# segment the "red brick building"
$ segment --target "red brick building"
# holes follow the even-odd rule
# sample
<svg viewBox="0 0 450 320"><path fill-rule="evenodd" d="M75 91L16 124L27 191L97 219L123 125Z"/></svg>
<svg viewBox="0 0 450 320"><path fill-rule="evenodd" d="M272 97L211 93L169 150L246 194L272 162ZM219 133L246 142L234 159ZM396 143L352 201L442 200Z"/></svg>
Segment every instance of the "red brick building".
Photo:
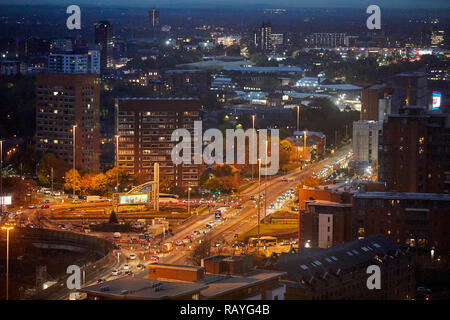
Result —
<svg viewBox="0 0 450 320"><path fill-rule="evenodd" d="M391 114L383 125L383 132L379 149L379 180L387 184L388 189L403 192L450 193L450 129L445 127L447 115L438 113L427 112L425 107L411 106L402 108L399 114Z"/></svg>
<svg viewBox="0 0 450 320"><path fill-rule="evenodd" d="M37 74L36 79L36 149L43 152L50 152L72 165L73 161L73 125L77 125L75 136L76 157L75 162L76 168L85 170L94 173L98 172L100 168L100 129L99 118L100 80L96 74Z"/></svg>

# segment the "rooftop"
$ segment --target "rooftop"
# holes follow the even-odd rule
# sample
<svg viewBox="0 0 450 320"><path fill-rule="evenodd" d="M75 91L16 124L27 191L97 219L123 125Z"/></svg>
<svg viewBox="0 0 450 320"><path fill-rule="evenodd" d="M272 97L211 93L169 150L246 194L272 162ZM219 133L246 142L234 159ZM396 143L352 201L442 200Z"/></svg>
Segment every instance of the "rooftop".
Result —
<svg viewBox="0 0 450 320"><path fill-rule="evenodd" d="M382 199L395 200L399 199L410 200L431 200L446 201L450 201L450 194L425 193L417 193L395 192L361 192L354 195L354 198L359 199Z"/></svg>
<svg viewBox="0 0 450 320"><path fill-rule="evenodd" d="M260 270L256 270L250 274L242 276L237 276L210 274L205 274L205 281L209 287L201 290L201 296L202 296L208 299L223 295L238 289L244 289L256 285L256 284L278 278L286 274L285 272L274 271Z"/></svg>
<svg viewBox="0 0 450 320"><path fill-rule="evenodd" d="M327 249L313 248L307 249L302 247L298 253L282 253L278 255L278 259L274 254L269 260L268 264L278 270L287 272L290 279L298 282L299 286L306 282L310 284L315 280L319 280L324 279L331 274L338 277L343 271L348 270L365 263L380 264L386 260L394 257L401 253L399 249L398 245L381 235L374 235L363 239L345 243Z"/></svg>
<svg viewBox="0 0 450 320"><path fill-rule="evenodd" d="M201 283L169 281L151 280L126 276L102 284L98 284L82 288L79 291L84 293L116 299L125 300L151 300L172 299L185 296L196 293L203 289L207 288L207 285ZM155 288L159 286L159 290Z"/></svg>

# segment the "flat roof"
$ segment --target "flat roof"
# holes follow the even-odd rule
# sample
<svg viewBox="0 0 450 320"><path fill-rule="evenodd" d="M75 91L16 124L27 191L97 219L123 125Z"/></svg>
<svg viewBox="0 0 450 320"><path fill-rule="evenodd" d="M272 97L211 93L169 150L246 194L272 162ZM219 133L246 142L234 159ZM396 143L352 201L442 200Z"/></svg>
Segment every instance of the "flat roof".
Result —
<svg viewBox="0 0 450 320"><path fill-rule="evenodd" d="M160 268L169 269L173 269L189 271L196 271L203 270L206 268L199 266L193 266L183 265L165 264L155 263L151 263L147 265L149 266L147 267L152 267L152 266Z"/></svg>
<svg viewBox="0 0 450 320"><path fill-rule="evenodd" d="M352 204L350 203L342 203L329 201L323 200L306 200L305 202L309 205L329 206L330 207L352 207Z"/></svg>
<svg viewBox="0 0 450 320"><path fill-rule="evenodd" d="M78 291L89 294L120 300L152 300L171 299L197 293L201 290L208 287L206 284L194 282L164 281L158 280L151 280L142 278L138 278L127 276L103 283L82 288ZM155 291L153 286L158 283L161 284L161 290Z"/></svg>
<svg viewBox="0 0 450 320"><path fill-rule="evenodd" d="M240 276L218 275L214 274L209 276L209 274L205 275L205 280L208 286L208 288L201 290L200 294L204 297L209 299L232 292L238 289L244 289L269 280L275 279L282 276L286 274L286 272L274 271L261 270L257 270L255 273L244 276L238 275Z"/></svg>
<svg viewBox="0 0 450 320"><path fill-rule="evenodd" d="M385 199L394 200L398 199L411 200L433 200L446 201L450 201L450 194L426 193L417 193L395 192L361 192L354 195L354 198L361 199Z"/></svg>

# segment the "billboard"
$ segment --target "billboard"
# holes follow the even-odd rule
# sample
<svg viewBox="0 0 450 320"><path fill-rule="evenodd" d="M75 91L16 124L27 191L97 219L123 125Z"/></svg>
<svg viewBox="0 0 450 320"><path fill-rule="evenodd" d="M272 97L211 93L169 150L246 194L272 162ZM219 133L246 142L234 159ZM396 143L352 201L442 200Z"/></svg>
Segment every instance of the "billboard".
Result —
<svg viewBox="0 0 450 320"><path fill-rule="evenodd" d="M432 94L432 110L439 110L441 105L442 96L441 92L435 91L433 91Z"/></svg>
<svg viewBox="0 0 450 320"><path fill-rule="evenodd" d="M12 205L12 196L10 195L0 195L0 205L6 206L8 205Z"/></svg>
<svg viewBox="0 0 450 320"><path fill-rule="evenodd" d="M135 194L131 195L120 195L119 198L119 203L122 204L130 204L143 203L147 203L148 201L148 194Z"/></svg>

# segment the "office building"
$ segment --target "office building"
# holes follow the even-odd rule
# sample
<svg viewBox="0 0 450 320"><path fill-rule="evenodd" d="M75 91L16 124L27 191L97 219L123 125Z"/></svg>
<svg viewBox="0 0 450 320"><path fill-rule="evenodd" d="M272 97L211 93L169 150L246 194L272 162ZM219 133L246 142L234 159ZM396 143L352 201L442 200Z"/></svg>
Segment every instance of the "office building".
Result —
<svg viewBox="0 0 450 320"><path fill-rule="evenodd" d="M55 39L50 41L50 53L67 52L72 52L73 48L72 40L70 39Z"/></svg>
<svg viewBox="0 0 450 320"><path fill-rule="evenodd" d="M414 275L415 261L409 249L402 247L380 235L375 235L364 239L345 243L325 249L315 248L300 248L297 253L294 249L288 253L273 254L266 265L268 269L288 273L280 282L286 286L285 300L367 300L410 299L414 297L415 289L415 279ZM381 290L370 290L367 285L368 276L366 268L370 265L375 265L379 267L381 272Z"/></svg>
<svg viewBox="0 0 450 320"><path fill-rule="evenodd" d="M283 47L285 44L285 35L282 33L271 33L271 41L272 45L275 49Z"/></svg>
<svg viewBox="0 0 450 320"><path fill-rule="evenodd" d="M271 38L272 30L271 23L269 22L263 22L261 26L255 31L254 36L254 42L255 46L259 51L264 52L269 52L273 49L272 42L272 36Z"/></svg>
<svg viewBox="0 0 450 320"><path fill-rule="evenodd" d="M378 137L382 130L382 121L365 121L362 120L353 122L353 132L352 145L354 157L355 161L363 162L367 162L370 164L376 164L378 161Z"/></svg>
<svg viewBox="0 0 450 320"><path fill-rule="evenodd" d="M99 133L100 129L99 118L99 100L100 92L98 75L92 74L37 74L36 79L36 147L38 151L54 153L58 157L73 165L73 125L77 125L75 133L75 165L77 169L81 169L94 173L99 171L100 145Z"/></svg>
<svg viewBox="0 0 450 320"><path fill-rule="evenodd" d="M449 193L450 189L450 138L450 132L446 125L447 115L431 111L427 111L427 107L417 106L406 106L401 109L399 114L390 114L383 125L383 133L379 143L379 181L385 182L390 190L401 192Z"/></svg>
<svg viewBox="0 0 450 320"><path fill-rule="evenodd" d="M151 35L154 39L158 34L160 22L160 12L155 9L151 9L153 10L148 11L149 17L149 21L151 33Z"/></svg>
<svg viewBox="0 0 450 320"><path fill-rule="evenodd" d="M58 73L81 74L100 74L100 52L97 50L90 50L86 49L85 53L76 51L64 53L51 53L48 57L48 73Z"/></svg>
<svg viewBox="0 0 450 320"><path fill-rule="evenodd" d="M119 136L119 165L132 175L140 174L153 181L153 168L155 162L159 163L161 180L166 177L177 187L187 187L188 183L193 187L198 186L199 170L199 165L193 164L186 164L174 165L171 159L172 148L179 142L171 142L171 135L174 130L180 128L188 129L193 135L194 121L200 120L200 103L198 99L190 98L122 98L116 100L116 131Z"/></svg>
<svg viewBox="0 0 450 320"><path fill-rule="evenodd" d="M344 33L313 33L313 34L309 36L309 43L311 46L320 47L327 47L332 48L336 47L345 46L346 44L346 34Z"/></svg>
<svg viewBox="0 0 450 320"><path fill-rule="evenodd" d="M105 73L111 65L112 53L113 46L112 33L112 27L109 21L99 21L95 26L95 44L100 45L100 65L101 73Z"/></svg>
<svg viewBox="0 0 450 320"><path fill-rule="evenodd" d="M434 27L433 28L431 34L431 48L443 48L445 43L445 32L444 28Z"/></svg>

